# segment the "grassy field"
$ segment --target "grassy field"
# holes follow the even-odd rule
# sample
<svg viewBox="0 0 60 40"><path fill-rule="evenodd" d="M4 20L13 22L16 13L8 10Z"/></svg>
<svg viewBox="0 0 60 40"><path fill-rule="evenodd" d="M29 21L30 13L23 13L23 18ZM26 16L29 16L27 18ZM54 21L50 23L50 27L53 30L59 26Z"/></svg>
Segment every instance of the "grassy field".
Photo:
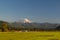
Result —
<svg viewBox="0 0 60 40"><path fill-rule="evenodd" d="M0 32L0 40L60 40L60 32Z"/></svg>

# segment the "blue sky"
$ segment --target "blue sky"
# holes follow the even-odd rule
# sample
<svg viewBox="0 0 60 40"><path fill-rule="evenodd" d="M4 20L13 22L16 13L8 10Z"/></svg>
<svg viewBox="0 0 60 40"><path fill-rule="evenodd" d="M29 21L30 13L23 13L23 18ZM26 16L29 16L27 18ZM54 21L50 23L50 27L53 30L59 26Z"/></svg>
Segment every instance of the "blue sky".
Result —
<svg viewBox="0 0 60 40"><path fill-rule="evenodd" d="M10 22L17 21L22 19L27 18L34 22L45 22L56 23L60 23L60 0L0 0L0 20L2 20Z"/></svg>

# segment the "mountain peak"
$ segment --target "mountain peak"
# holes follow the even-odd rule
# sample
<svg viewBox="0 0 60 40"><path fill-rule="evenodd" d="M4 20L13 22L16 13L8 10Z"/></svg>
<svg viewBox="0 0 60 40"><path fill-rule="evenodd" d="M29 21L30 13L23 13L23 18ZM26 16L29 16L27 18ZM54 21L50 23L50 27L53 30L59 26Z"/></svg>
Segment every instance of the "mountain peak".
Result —
<svg viewBox="0 0 60 40"><path fill-rule="evenodd" d="M25 18L24 21L24 23L31 23L31 21L29 19Z"/></svg>

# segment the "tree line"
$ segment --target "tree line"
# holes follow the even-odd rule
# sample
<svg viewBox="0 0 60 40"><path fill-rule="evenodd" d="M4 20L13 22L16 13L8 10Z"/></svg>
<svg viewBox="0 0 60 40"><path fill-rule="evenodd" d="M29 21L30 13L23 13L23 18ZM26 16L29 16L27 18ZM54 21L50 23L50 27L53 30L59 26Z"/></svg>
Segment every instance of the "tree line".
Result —
<svg viewBox="0 0 60 40"><path fill-rule="evenodd" d="M18 27L12 27L10 24L10 23L4 21L0 21L0 30L1 32L5 32L16 31L26 31L24 30L31 31L60 31L60 25L55 28L50 29L46 29L34 27L32 25L32 29L31 27L24 27L23 25Z"/></svg>

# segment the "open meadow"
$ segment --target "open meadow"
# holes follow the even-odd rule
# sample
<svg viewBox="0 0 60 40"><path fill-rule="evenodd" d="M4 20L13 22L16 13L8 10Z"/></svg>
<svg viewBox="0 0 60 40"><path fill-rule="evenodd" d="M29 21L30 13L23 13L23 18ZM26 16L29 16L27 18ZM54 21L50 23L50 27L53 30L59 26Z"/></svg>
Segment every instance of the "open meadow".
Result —
<svg viewBox="0 0 60 40"><path fill-rule="evenodd" d="M0 40L60 40L60 32L0 32Z"/></svg>

